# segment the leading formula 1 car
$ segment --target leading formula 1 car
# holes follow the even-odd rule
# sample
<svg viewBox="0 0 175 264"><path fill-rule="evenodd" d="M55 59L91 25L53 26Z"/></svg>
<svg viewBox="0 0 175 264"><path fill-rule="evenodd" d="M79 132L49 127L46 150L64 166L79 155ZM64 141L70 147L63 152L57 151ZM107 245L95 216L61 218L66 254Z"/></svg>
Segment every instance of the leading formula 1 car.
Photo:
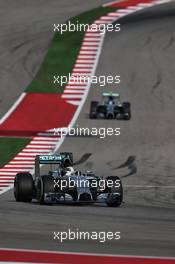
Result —
<svg viewBox="0 0 175 264"><path fill-rule="evenodd" d="M130 103L128 102L123 102L123 104L120 100L120 94L118 93L114 93L110 92L112 93L102 93L102 95L103 99L101 103L97 101L92 101L91 104L90 109L90 113L89 115L90 119L102 118L111 119L130 120L131 118L131 114Z"/></svg>
<svg viewBox="0 0 175 264"><path fill-rule="evenodd" d="M109 206L114 207L120 206L122 202L123 198L123 192L121 180L116 176L108 176L105 180L101 177L96 176L93 172L87 171L84 173L74 170L73 165L73 157L72 153L66 153L61 153L57 155L37 155L35 159L35 168L34 179L29 172L21 172L17 173L14 183L14 194L16 201L21 202L31 202L34 198L41 204L64 203L98 203L105 203ZM41 175L40 170L41 164L49 164L50 168L47 175Z"/></svg>

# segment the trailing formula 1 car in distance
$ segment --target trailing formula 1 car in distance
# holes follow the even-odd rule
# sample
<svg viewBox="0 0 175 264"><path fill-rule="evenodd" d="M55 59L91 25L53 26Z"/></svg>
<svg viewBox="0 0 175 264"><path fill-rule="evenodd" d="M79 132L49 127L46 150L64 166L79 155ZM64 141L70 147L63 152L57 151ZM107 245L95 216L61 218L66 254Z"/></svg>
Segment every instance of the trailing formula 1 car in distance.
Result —
<svg viewBox="0 0 175 264"><path fill-rule="evenodd" d="M131 114L130 103L128 102L123 102L123 104L120 100L120 94L118 93L114 93L110 92L112 93L102 93L102 95L103 99L101 103L97 101L92 101L91 104L90 109L90 113L89 115L90 119L102 118L109 119L128 120L132 119L131 118Z"/></svg>
<svg viewBox="0 0 175 264"><path fill-rule="evenodd" d="M57 155L37 155L35 159L35 168L34 179L29 172L21 172L17 173L14 183L14 195L17 202L31 202L34 198L41 204L66 203L105 203L111 207L116 207L121 205L123 198L123 192L121 180L116 176L108 176L105 180L104 178L96 176L93 172L87 171L84 173L73 168L73 157L72 153L65 152L67 153L61 153ZM42 164L49 166L48 174L41 175L40 168Z"/></svg>

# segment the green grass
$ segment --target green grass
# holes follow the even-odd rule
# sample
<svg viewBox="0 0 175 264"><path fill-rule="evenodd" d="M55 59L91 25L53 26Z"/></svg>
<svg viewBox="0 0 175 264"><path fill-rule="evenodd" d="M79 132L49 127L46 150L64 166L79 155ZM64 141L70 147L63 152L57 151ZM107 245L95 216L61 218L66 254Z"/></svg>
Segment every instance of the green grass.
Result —
<svg viewBox="0 0 175 264"><path fill-rule="evenodd" d="M1 138L0 139L0 167L2 167L6 164L12 159L16 156L17 152L18 153L29 143L30 139L24 138L9 138L3 137Z"/></svg>
<svg viewBox="0 0 175 264"><path fill-rule="evenodd" d="M49 49L43 62L38 72L33 80L29 86L27 87L26 92L45 93L62 93L65 85L61 87L58 83L53 85L53 75L60 76L68 76L71 72L73 68L75 61L79 51L84 34L84 32L68 32L68 31L63 34L56 32L50 45ZM91 24L95 20L101 16L111 11L114 11L114 8L108 8L101 7L88 11L70 19L71 23L77 24L77 22L83 24Z"/></svg>

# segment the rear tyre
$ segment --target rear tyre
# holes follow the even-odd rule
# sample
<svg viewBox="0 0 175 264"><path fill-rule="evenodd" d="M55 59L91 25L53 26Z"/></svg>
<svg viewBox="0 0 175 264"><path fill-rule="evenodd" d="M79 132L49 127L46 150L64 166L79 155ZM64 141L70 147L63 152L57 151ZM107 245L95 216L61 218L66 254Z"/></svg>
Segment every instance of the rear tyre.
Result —
<svg viewBox="0 0 175 264"><path fill-rule="evenodd" d="M29 173L18 173L15 178L14 183L14 195L17 202L31 202L31 201L33 197L33 193L34 189L33 184L33 179L31 174Z"/></svg>
<svg viewBox="0 0 175 264"><path fill-rule="evenodd" d="M42 175L37 184L37 188L36 193L37 193L36 197L37 195L37 200L38 200L40 204L46 204L49 202L45 201L45 194L50 193L50 192L53 193L54 191L54 181L52 176L44 175Z"/></svg>
<svg viewBox="0 0 175 264"><path fill-rule="evenodd" d="M106 119L107 109L106 105L99 105L98 109L98 113L99 115L103 115L104 119L105 117Z"/></svg>
<svg viewBox="0 0 175 264"><path fill-rule="evenodd" d="M96 119L97 117L97 113L98 101L92 101L91 103L90 110L90 114L89 115L90 119Z"/></svg>
<svg viewBox="0 0 175 264"><path fill-rule="evenodd" d="M125 102L124 101L123 106L126 114L127 112L128 116L127 115L126 120L130 120L131 118L131 104L129 102Z"/></svg>
<svg viewBox="0 0 175 264"><path fill-rule="evenodd" d="M129 116L125 119L130 120L131 118L131 112L129 110L128 115Z"/></svg>
<svg viewBox="0 0 175 264"><path fill-rule="evenodd" d="M107 187L107 189L108 195L107 200L106 202L107 206L112 207L116 207L120 206L123 200L123 190L122 183L119 177L117 176L110 176L106 178L107 181L110 180L109 182L111 183L111 180L113 183L111 188Z"/></svg>

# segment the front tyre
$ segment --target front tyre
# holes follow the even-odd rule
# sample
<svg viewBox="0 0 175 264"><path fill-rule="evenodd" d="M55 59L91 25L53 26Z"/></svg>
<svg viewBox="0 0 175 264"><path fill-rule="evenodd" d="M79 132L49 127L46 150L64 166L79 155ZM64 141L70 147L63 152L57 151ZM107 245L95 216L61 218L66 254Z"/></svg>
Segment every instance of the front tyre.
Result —
<svg viewBox="0 0 175 264"><path fill-rule="evenodd" d="M30 202L32 201L34 188L33 185L33 179L31 174L26 172L27 173L18 173L15 178L14 183L14 195L17 202Z"/></svg>
<svg viewBox="0 0 175 264"><path fill-rule="evenodd" d="M45 198L45 194L52 193L54 192L54 181L52 176L44 175L42 175L37 184L37 200L38 200L40 204L46 204L51 202L46 202Z"/></svg>
<svg viewBox="0 0 175 264"><path fill-rule="evenodd" d="M109 184L110 182L110 186L112 182L112 187L111 187L107 187L107 190L108 194L106 202L107 206L112 207L116 207L120 206L123 200L123 190L122 183L119 177L117 176L108 176L106 179Z"/></svg>
<svg viewBox="0 0 175 264"><path fill-rule="evenodd" d="M98 101L92 101L91 103L89 117L91 119L96 119L97 117L97 111L98 105Z"/></svg>
<svg viewBox="0 0 175 264"><path fill-rule="evenodd" d="M124 102L123 105L125 113L127 113L128 114L125 119L128 120L132 119L131 118L131 103L127 102Z"/></svg>

